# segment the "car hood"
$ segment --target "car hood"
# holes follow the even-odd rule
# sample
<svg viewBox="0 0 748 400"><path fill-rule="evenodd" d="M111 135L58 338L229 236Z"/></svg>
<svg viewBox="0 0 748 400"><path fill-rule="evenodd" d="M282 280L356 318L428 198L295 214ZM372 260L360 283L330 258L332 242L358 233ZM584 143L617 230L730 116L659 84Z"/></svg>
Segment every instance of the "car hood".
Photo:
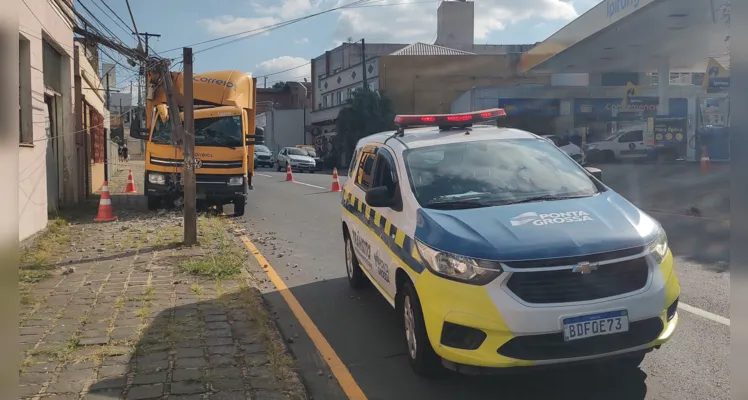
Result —
<svg viewBox="0 0 748 400"><path fill-rule="evenodd" d="M610 189L592 197L458 210L420 209L417 216L416 238L429 246L439 250L481 259L509 261L578 256L630 248L647 244L656 238L660 224Z"/></svg>
<svg viewBox="0 0 748 400"><path fill-rule="evenodd" d="M308 156L291 155L287 156L292 160L297 161L310 162L314 162L314 159Z"/></svg>
<svg viewBox="0 0 748 400"><path fill-rule="evenodd" d="M270 152L266 152L256 151L256 149L254 153L258 155L270 156L273 154Z"/></svg>

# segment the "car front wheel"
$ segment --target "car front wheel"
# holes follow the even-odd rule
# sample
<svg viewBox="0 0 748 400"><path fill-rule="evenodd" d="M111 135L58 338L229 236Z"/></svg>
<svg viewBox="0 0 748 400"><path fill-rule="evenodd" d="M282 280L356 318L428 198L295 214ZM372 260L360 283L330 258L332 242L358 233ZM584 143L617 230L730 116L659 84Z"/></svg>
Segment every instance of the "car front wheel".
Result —
<svg viewBox="0 0 748 400"><path fill-rule="evenodd" d="M434 351L429 340L427 333L419 299L415 289L410 281L403 284L400 306L400 310L404 323L404 335L408 358L412 368L418 375L429 378L435 378L443 376L446 371L441 362L441 358Z"/></svg>
<svg viewBox="0 0 748 400"><path fill-rule="evenodd" d="M354 289L362 288L366 282L366 278L363 273L354 251L351 238L349 234L345 234L345 259L347 276L350 284Z"/></svg>

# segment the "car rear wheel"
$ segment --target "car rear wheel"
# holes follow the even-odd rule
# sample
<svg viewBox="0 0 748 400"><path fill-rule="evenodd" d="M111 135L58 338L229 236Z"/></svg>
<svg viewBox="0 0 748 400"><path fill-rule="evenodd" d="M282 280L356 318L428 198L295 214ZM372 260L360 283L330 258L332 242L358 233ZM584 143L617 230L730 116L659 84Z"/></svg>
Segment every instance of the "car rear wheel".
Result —
<svg viewBox="0 0 748 400"><path fill-rule="evenodd" d="M403 284L402 291L402 300L400 303L401 313L404 323L404 335L408 358L412 368L418 375L429 378L435 378L443 376L446 371L441 362L441 358L434 351L429 340L426 329L421 307L420 302L415 289L410 281Z"/></svg>
<svg viewBox="0 0 748 400"><path fill-rule="evenodd" d="M352 241L349 234L345 233L345 258L347 277L352 288L359 289L366 285L366 278L363 273L360 265L353 249Z"/></svg>

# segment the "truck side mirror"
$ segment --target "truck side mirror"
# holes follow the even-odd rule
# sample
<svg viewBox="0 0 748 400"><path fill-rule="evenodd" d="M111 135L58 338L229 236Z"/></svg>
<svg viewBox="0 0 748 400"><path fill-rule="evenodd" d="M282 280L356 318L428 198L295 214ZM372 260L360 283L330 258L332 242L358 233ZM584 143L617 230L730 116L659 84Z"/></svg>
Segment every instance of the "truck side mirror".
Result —
<svg viewBox="0 0 748 400"><path fill-rule="evenodd" d="M130 136L137 139L144 140L149 140L149 135L147 129L141 128L141 120L137 115L133 115L132 120L130 126Z"/></svg>

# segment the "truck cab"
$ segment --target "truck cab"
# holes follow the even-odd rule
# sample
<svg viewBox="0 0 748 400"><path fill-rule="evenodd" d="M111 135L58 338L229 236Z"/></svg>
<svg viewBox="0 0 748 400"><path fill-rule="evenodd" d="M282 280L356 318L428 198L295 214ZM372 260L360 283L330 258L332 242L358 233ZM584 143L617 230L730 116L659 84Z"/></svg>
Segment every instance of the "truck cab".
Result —
<svg viewBox="0 0 748 400"><path fill-rule="evenodd" d="M256 80L241 71L220 71L193 75L195 146L194 150L197 194L197 200L203 204L219 206L233 203L235 216L243 215L254 172L254 147L264 142L263 130L255 127L256 107ZM145 188L149 209L156 209L168 201L174 202L183 196L183 177L184 155L179 141L172 132L164 84L158 75L149 73L150 86L146 106L152 113L151 118L147 119L145 132L134 131L130 134L146 141ZM172 72L171 75L179 109L183 108L183 77L181 73ZM183 113L179 113L179 119L183 120Z"/></svg>

